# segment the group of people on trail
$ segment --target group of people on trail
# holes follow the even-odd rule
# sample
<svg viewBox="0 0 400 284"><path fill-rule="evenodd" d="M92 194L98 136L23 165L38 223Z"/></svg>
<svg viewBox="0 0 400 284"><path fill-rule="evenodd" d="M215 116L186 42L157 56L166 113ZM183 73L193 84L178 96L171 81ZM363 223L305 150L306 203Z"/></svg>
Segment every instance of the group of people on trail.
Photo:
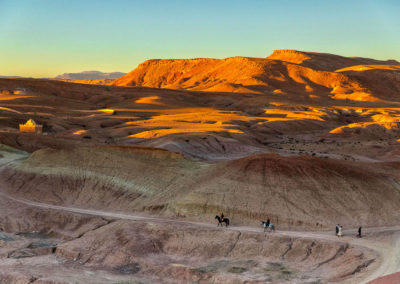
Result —
<svg viewBox="0 0 400 284"><path fill-rule="evenodd" d="M336 236L341 237L342 237L342 226L338 224L336 226ZM358 232L357 237L361 238L362 236L362 232L361 234L362 229L361 225L358 229Z"/></svg>
<svg viewBox="0 0 400 284"><path fill-rule="evenodd" d="M218 226L222 226L222 223L225 223L225 226L228 227L229 225L229 219L225 217L224 213L222 211L220 216L218 216L218 215L214 218L218 220ZM271 222L270 218L266 218L268 219L265 221L261 221L261 223L264 227L264 232L268 229L271 231L275 231L275 227ZM335 229L336 233L336 236L341 237L342 237L343 233L342 232L343 227L339 224L337 224ZM358 232L357 237L360 238L362 237L362 228L361 225L358 229Z"/></svg>
<svg viewBox="0 0 400 284"><path fill-rule="evenodd" d="M218 215L214 218L218 220L218 226L222 226L222 223L225 223L225 226L228 227L229 225L229 219L225 217L224 213L222 211L220 216L218 216ZM275 231L275 227L271 222L270 218L266 218L268 219L265 221L261 221L261 223L264 227L264 232L268 229L270 229L270 231ZM342 232L343 227L339 224L337 224L335 229L336 233L336 236L341 237L342 237L343 233ZM362 228L361 225L358 229L358 232L357 237L360 238L362 237Z"/></svg>
<svg viewBox="0 0 400 284"><path fill-rule="evenodd" d="M227 218L226 218L223 212L222 211L220 215L216 215L215 218L218 222L217 226L222 226L225 224L226 227L228 227L230 222L231 221ZM261 221L261 223L264 227L264 231L265 233L268 229L271 232L275 232L275 227L273 223L272 225L270 218L267 218L267 221Z"/></svg>

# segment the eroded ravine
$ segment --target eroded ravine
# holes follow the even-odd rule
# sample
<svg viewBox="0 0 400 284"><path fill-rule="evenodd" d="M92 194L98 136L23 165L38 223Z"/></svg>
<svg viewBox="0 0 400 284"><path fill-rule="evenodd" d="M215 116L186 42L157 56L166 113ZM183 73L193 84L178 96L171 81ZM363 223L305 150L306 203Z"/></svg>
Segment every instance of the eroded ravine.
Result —
<svg viewBox="0 0 400 284"><path fill-rule="evenodd" d="M83 264L93 268L103 264L104 260L118 257L103 248L109 246L120 246L120 259L129 262L129 251L120 243L114 243L115 239L122 240L122 244L133 238L146 238L147 234L154 236L150 241L144 240L144 244L148 245L149 252L160 253L173 258L166 260L169 270L163 270L160 265L151 260L144 257L140 258L142 266L156 267L157 272L159 277L166 277L179 267L192 277L193 271L199 274L194 277L216 281L221 280L218 276L209 275L209 270L214 271L220 269L223 276L227 276L224 270L241 269L245 271L250 264L239 258L244 257L257 259L261 254L274 255L274 259L297 263L306 262L305 269L318 270L320 274L324 273L344 261L340 257L350 252L350 260L355 260L350 269L340 271L340 279L333 275L331 280L352 283L365 283L380 276L396 272L400 266L398 258L395 253L396 249L399 245L399 239L396 233L400 231L400 227L369 228L364 231L368 238L360 239L354 238L355 230L344 230L345 237L339 239L330 233L316 232L279 231L272 235L265 235L260 228L250 227L233 227L216 230L215 225L196 222L98 210L94 210L36 202L18 197L12 196L4 191L0 191L1 197L5 200L31 208L56 212L63 212L98 218L96 222L86 229L72 236L72 241L60 244L57 248L56 255L71 261L78 259ZM223 260L212 261L208 263L194 262L189 266L182 265L186 260L181 258L186 255L190 255L202 258L210 257L223 257ZM3 159L9 164L25 156L12 155ZM247 279L253 271L248 271L236 279ZM127 268L122 264L116 267L123 270L136 271L133 267ZM144 234L137 236L132 236L131 227ZM101 240L104 247L98 247L99 253L97 253L95 242ZM93 245L94 252L84 250L88 243ZM296 283L297 279L285 279L291 283ZM223 243L227 238L226 247L218 244ZM228 267L227 259L233 258ZM102 255L102 260L98 260L98 255ZM158 236L167 236L164 240ZM380 234L384 235L383 239Z"/></svg>

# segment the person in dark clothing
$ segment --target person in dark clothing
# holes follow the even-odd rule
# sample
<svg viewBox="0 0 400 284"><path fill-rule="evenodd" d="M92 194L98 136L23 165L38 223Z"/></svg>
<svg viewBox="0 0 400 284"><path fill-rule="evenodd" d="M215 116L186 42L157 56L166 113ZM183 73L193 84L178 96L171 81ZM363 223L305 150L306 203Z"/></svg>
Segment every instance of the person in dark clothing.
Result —
<svg viewBox="0 0 400 284"><path fill-rule="evenodd" d="M362 227L360 226L358 230L358 234L357 237L361 238L362 237L361 233Z"/></svg>
<svg viewBox="0 0 400 284"><path fill-rule="evenodd" d="M336 235L338 235L340 225L338 223L336 226Z"/></svg>
<svg viewBox="0 0 400 284"><path fill-rule="evenodd" d="M266 226L268 228L270 224L270 219L268 218L265 224L265 228Z"/></svg>

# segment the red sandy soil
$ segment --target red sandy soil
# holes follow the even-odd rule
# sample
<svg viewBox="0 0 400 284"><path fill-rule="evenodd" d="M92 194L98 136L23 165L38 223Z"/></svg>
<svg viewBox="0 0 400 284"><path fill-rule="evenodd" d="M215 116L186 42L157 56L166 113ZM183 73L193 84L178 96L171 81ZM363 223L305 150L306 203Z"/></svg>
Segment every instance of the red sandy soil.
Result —
<svg viewBox="0 0 400 284"><path fill-rule="evenodd" d="M389 275L381 277L380 277L368 283L369 284L396 284L400 283L400 273L394 273Z"/></svg>

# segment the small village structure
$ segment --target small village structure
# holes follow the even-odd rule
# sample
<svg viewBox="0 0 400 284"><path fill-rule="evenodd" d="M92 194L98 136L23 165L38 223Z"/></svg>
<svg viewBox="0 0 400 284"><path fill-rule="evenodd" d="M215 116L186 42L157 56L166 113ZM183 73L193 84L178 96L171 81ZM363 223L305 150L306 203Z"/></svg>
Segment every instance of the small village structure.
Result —
<svg viewBox="0 0 400 284"><path fill-rule="evenodd" d="M33 119L29 119L25 124L20 124L19 127L20 132L27 132L31 133L42 134L43 132L43 126L36 123Z"/></svg>

